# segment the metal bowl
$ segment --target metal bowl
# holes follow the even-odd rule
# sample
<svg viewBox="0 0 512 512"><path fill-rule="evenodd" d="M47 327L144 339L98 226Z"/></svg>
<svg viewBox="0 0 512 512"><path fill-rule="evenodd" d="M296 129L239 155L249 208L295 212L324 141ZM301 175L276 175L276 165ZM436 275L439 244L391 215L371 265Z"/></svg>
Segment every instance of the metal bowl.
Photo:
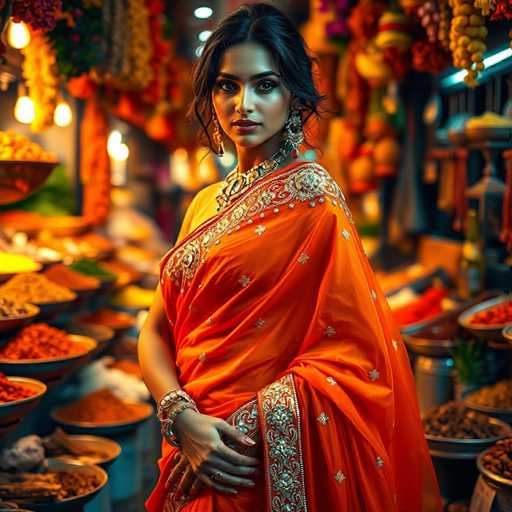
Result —
<svg viewBox="0 0 512 512"><path fill-rule="evenodd" d="M485 301L467 310L458 317L458 322L463 328L472 333L476 337L488 341L504 341L502 334L503 329L512 324L512 322L508 322L504 324L495 324L491 325L483 324L474 324L470 323L471 319L475 314L492 308L499 304L512 300L512 295L503 295L499 297Z"/></svg>
<svg viewBox="0 0 512 512"><path fill-rule="evenodd" d="M470 401L470 394L462 400L466 406L470 409L487 415L502 421L512 426L512 409L504 409L496 408L475 403Z"/></svg>
<svg viewBox="0 0 512 512"><path fill-rule="evenodd" d="M504 327L502 331L502 337L506 340L511 344L512 344L512 325L511 325Z"/></svg>
<svg viewBox="0 0 512 512"><path fill-rule="evenodd" d="M489 423L501 427L502 433L500 436L482 439L462 439L446 438L425 434L431 455L450 458L462 458L460 459L474 458L482 451L492 446L497 441L507 436L512 434L512 428L506 423L500 420L493 418L489 418Z"/></svg>
<svg viewBox="0 0 512 512"><path fill-rule="evenodd" d="M81 460L79 455L67 454L55 457L54 458L59 460L76 462L99 465L101 467L106 470L117 458L121 453L121 446L116 442L108 438L92 435L68 435L69 438L72 439L73 443L83 448L90 448L92 453L96 449L105 454L105 457L97 457L87 456L88 461Z"/></svg>
<svg viewBox="0 0 512 512"><path fill-rule="evenodd" d="M489 126L487 127L474 127L476 128L466 127L465 129L465 133L468 139L473 142L498 141L512 141L512 127Z"/></svg>
<svg viewBox="0 0 512 512"><path fill-rule="evenodd" d="M20 375L26 377L36 377L46 382L60 378L66 375L79 365L82 360L87 357L96 349L97 343L94 339L85 336L75 335L69 335L71 340L83 348L83 352L69 356L41 359L26 359L20 360L0 359L0 372L13 375Z"/></svg>
<svg viewBox="0 0 512 512"><path fill-rule="evenodd" d="M16 330L21 328L27 324L40 314L40 308L34 305L30 304L25 304L25 306L28 311L26 315L19 316L2 319L0 319L0 333L2 333Z"/></svg>
<svg viewBox="0 0 512 512"><path fill-rule="evenodd" d="M491 484L491 486L499 490L509 492L507 493L512 493L512 480L493 473L484 467L483 458L489 450L487 450L477 456L477 466L480 472L484 477L487 482Z"/></svg>
<svg viewBox="0 0 512 512"><path fill-rule="evenodd" d="M77 298L77 294L70 290L70 292L74 297L67 300L55 302L41 303L36 303L40 310L39 319L51 317L58 314L70 309L75 302Z"/></svg>
<svg viewBox="0 0 512 512"><path fill-rule="evenodd" d="M103 353L108 350L115 335L114 330L106 326L93 324L84 324L77 322L66 327L67 333L85 336L96 340L97 346L92 355L96 356Z"/></svg>
<svg viewBox="0 0 512 512"><path fill-rule="evenodd" d="M128 422L97 423L77 421L71 421L60 417L61 407L57 407L51 411L51 418L58 424L63 427L66 431L77 434L87 434L109 436L123 434L135 430L139 425L145 421L152 415L154 411L152 406L146 403L133 400L123 400L127 404L137 404L142 406L143 412L140 417Z"/></svg>
<svg viewBox="0 0 512 512"><path fill-rule="evenodd" d="M44 383L34 379L22 377L6 377L11 382L21 384L25 387L31 389L34 393L33 395L24 399L12 401L4 403L0 403L0 425L10 423L19 419L27 415L39 402L42 397L47 391L47 387Z"/></svg>
<svg viewBox="0 0 512 512"><path fill-rule="evenodd" d="M108 480L108 475L101 467L90 464L85 464L78 462L63 461L58 459L47 459L47 469L55 471L61 471L80 472L90 474L97 476L100 482L98 486L89 493L66 499L57 501L42 503L34 502L26 503L35 512L62 512L81 511L86 504L93 499L96 495L106 484Z"/></svg>
<svg viewBox="0 0 512 512"><path fill-rule="evenodd" d="M7 281L19 274L32 273L41 271L43 269L43 265L42 264L38 262L34 262L34 267L29 270L24 271L12 272L4 273L0 271L0 283L6 282Z"/></svg>
<svg viewBox="0 0 512 512"><path fill-rule="evenodd" d="M0 204L8 204L22 200L34 193L40 186L44 184L57 164L57 162L31 161L0 160Z"/></svg>

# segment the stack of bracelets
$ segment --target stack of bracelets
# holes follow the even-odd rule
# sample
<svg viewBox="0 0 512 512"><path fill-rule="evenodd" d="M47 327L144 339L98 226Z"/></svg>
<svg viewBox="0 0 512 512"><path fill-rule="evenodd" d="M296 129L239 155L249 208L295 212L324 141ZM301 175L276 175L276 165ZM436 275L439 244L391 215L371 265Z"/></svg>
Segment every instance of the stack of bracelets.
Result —
<svg viewBox="0 0 512 512"><path fill-rule="evenodd" d="M179 388L178 390L167 392L159 402L157 415L161 425L161 433L170 444L176 447L180 447L173 429L173 426L177 416L186 409L192 409L199 413L197 406L189 394Z"/></svg>

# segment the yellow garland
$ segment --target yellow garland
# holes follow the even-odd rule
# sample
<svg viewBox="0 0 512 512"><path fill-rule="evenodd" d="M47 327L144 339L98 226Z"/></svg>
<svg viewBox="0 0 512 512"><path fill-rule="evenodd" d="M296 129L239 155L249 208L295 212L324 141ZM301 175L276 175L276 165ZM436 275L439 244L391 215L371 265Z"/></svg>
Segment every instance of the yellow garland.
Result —
<svg viewBox="0 0 512 512"><path fill-rule="evenodd" d="M474 87L478 85L477 78L479 73L484 70L483 57L486 47L485 41L487 34L487 30L484 17L479 13L478 8L471 2L474 0L450 0L450 5L453 10L453 15L450 28L450 49L453 55L453 63L457 67L467 70L467 74L463 81L470 87Z"/></svg>
<svg viewBox="0 0 512 512"><path fill-rule="evenodd" d="M146 88L153 78L153 70L150 64L152 56L152 46L150 36L149 13L145 3L138 0L128 0L129 47L130 69L129 81L132 88L138 90Z"/></svg>
<svg viewBox="0 0 512 512"><path fill-rule="evenodd" d="M45 35L42 31L31 31L31 40L29 45L22 50L24 57L22 69L23 74L29 89L29 95L34 103L35 111L35 117L31 125L32 132L39 132L53 125L53 117L58 97L58 85L59 81L57 73L55 52L49 44Z"/></svg>

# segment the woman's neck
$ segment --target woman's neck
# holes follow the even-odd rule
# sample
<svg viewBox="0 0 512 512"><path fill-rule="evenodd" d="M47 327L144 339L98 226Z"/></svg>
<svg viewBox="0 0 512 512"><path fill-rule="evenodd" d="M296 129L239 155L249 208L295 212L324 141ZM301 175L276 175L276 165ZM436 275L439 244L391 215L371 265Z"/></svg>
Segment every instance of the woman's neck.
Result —
<svg viewBox="0 0 512 512"><path fill-rule="evenodd" d="M275 135L257 147L249 148L238 146L237 148L238 170L243 173L246 172L253 167L270 158L279 148L283 134L279 132Z"/></svg>

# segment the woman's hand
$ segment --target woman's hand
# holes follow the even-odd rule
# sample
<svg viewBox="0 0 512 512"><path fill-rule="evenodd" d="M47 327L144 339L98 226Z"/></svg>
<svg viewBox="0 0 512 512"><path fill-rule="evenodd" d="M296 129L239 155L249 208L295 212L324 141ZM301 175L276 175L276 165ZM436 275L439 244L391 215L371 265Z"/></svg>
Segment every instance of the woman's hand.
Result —
<svg viewBox="0 0 512 512"><path fill-rule="evenodd" d="M181 495L186 495L193 489L196 493L198 485L194 483L194 476L204 484L219 491L234 494L238 491L233 487L254 487L254 482L247 477L258 473L259 459L243 455L225 445L221 436L243 446L253 447L255 442L240 432L233 426L221 419L201 414L191 409L187 409L177 416L174 425L174 430L182 449L182 457L173 469L167 483L168 487L177 488L176 499Z"/></svg>

